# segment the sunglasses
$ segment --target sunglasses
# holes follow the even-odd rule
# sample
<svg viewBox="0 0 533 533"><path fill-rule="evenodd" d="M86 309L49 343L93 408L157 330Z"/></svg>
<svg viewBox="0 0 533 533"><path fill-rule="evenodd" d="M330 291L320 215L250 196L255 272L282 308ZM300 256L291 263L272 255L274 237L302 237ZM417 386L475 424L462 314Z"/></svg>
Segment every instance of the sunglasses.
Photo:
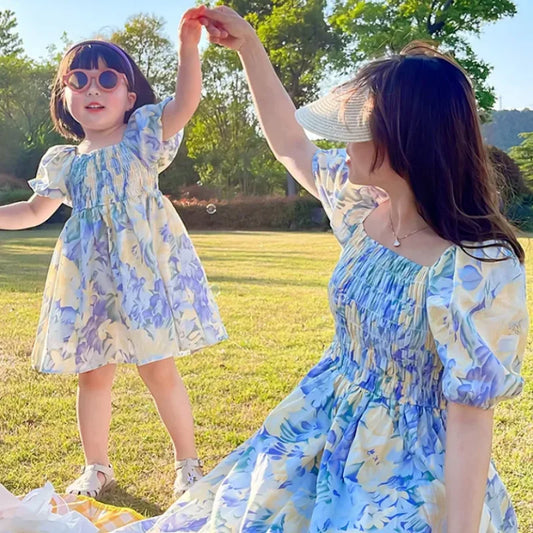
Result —
<svg viewBox="0 0 533 533"><path fill-rule="evenodd" d="M83 69L74 69L66 73L63 77L63 84L75 92L82 92L88 88L94 79L99 89L105 92L110 92L115 90L119 84L120 80L123 79L128 87L128 81L126 75L108 67L107 69L101 71L96 74L92 74L92 71Z"/></svg>

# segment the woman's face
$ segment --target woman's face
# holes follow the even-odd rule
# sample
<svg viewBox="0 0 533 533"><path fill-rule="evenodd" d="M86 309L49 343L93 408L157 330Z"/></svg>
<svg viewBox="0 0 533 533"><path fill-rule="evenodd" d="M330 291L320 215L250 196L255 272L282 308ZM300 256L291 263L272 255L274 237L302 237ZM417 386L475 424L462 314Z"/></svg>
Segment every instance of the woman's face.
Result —
<svg viewBox="0 0 533 533"><path fill-rule="evenodd" d="M355 184L362 185L371 185L373 181L373 173L379 170L379 168L372 172L371 170L375 155L375 146L373 141L367 141L363 142L353 142L347 143L346 149L348 157L346 162L349 169L349 181Z"/></svg>

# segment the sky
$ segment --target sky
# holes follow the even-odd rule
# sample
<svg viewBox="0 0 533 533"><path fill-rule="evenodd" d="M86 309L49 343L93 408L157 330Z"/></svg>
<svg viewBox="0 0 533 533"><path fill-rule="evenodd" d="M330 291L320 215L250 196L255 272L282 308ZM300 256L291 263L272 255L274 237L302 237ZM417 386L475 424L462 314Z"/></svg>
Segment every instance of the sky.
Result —
<svg viewBox="0 0 533 533"><path fill-rule="evenodd" d="M175 42L179 21L185 10L195 5L195 0L94 0L84 2L73 0L0 0L0 10L10 9L15 12L18 23L18 31L27 54L36 59L47 55L47 45L60 43L61 36L65 30L70 39L75 42L90 38L100 32L108 33L113 30L123 28L128 17L140 13L147 13L162 17L167 21L166 31L169 38ZM493 66L493 71L488 81L494 87L498 100L495 109L533 109L533 69L530 61L533 56L533 0L515 0L518 12L515 17L501 20L485 27L481 36L472 40L473 49L479 56Z"/></svg>

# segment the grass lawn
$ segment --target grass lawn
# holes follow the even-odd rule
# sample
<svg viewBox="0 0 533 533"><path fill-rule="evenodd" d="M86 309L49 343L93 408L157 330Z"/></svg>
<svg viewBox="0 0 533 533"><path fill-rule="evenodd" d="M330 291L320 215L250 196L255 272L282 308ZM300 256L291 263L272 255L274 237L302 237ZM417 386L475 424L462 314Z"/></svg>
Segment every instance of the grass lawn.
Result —
<svg viewBox="0 0 533 533"><path fill-rule="evenodd" d="M319 358L333 335L333 322L328 308L326 285L340 250L331 233L229 233L194 233L193 238L215 291L231 340L195 355L178 360L177 364L190 393L195 415L199 450L208 470L255 431L269 411L288 393ZM76 377L41 375L30 369L29 358L40 308L41 294L51 253L60 228L53 227L24 232L0 232L0 424L0 482L16 494L24 494L49 479L60 492L76 475L83 459L76 426L75 409ZM109 503L131 507L146 515L158 514L171 503L173 475L171 445L147 392L134 368L125 366L118 368L113 397L114 412L111 429L111 455L120 485L107 494L105 500ZM533 531L533 368L532 347L529 341L524 373L528 381L525 391L518 400L500 405L496 411L494 460L511 494L524 532ZM528 292L533 306L533 255L528 238L524 243L528 253Z"/></svg>

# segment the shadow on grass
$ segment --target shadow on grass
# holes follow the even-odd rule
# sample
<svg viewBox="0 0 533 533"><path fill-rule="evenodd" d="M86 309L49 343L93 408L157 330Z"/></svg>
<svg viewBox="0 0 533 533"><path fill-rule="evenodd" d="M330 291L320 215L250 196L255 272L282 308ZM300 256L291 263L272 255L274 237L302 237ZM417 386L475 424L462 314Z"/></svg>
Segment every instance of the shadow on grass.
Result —
<svg viewBox="0 0 533 533"><path fill-rule="evenodd" d="M101 499L102 503L120 507L126 507L134 510L141 514L146 518L162 514L165 511L161 507L154 503L130 494L126 489L117 484L117 485L107 491L103 494Z"/></svg>
<svg viewBox="0 0 533 533"><path fill-rule="evenodd" d="M259 278L245 277L239 277L211 275L208 279L211 285L222 282L225 283L241 285L262 286L275 288L276 286L281 287L291 287L326 288L327 284L327 280L324 281L319 279L314 282L308 280L286 279L277 279L270 277Z"/></svg>
<svg viewBox="0 0 533 533"><path fill-rule="evenodd" d="M23 230L0 230L0 240L24 239L30 238L33 239L41 239L57 238L64 224L44 224L35 228L30 228Z"/></svg>
<svg viewBox="0 0 533 533"><path fill-rule="evenodd" d="M52 252L45 253L37 252L22 253L8 250L0 243L0 287L13 283L14 278L13 273L17 271L17 279L29 280L33 285L38 284L44 286L44 281L49 268ZM242 285L271 286L320 287L325 286L325 282L321 280L276 279L268 276L261 278L228 275L224 276L210 275L209 279L210 283L228 282ZM271 255L272 259L265 264L273 270L277 268L284 269L289 269L290 261L284 260L273 261L280 256ZM245 254L250 261L261 262L262 254ZM217 257L212 259L217 262L226 261L230 263L235 263L235 257L222 258ZM24 288L24 283L20 283L20 290ZM210 260L202 257L204 263ZM291 254L297 256L302 254Z"/></svg>
<svg viewBox="0 0 533 533"><path fill-rule="evenodd" d="M4 287L9 286L16 286L21 290L27 289L29 285L34 286L35 284L44 285L44 281L49 267L51 257L51 253L28 253L10 252L0 245L0 286Z"/></svg>
<svg viewBox="0 0 533 533"><path fill-rule="evenodd" d="M0 286L20 286L21 291L25 285L43 284L49 267L51 257L57 238L56 229L44 229L12 232L0 231Z"/></svg>

